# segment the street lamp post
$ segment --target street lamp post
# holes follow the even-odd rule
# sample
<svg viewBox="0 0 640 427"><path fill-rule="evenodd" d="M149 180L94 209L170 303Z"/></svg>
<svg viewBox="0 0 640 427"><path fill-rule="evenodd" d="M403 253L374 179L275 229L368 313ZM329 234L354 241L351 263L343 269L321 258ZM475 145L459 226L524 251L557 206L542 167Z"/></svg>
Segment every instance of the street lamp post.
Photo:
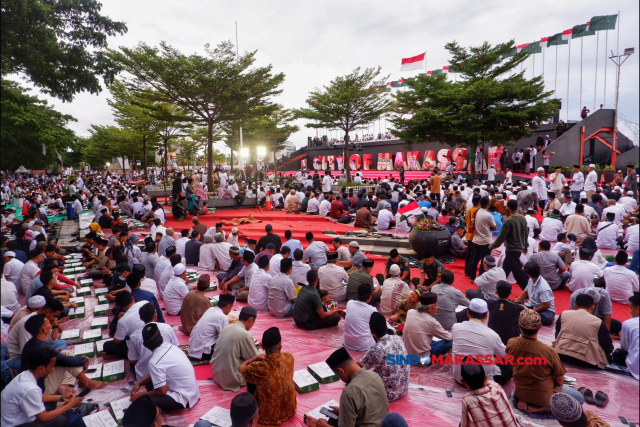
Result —
<svg viewBox="0 0 640 427"><path fill-rule="evenodd" d="M617 68L617 73L615 101L614 124L613 145L612 152L611 165L615 168L617 168L616 163L617 154L618 130L618 105L619 99L620 77L621 67L624 62L634 53L634 48L625 48L623 55L614 55L612 50L611 52L611 56L609 57L616 66Z"/></svg>

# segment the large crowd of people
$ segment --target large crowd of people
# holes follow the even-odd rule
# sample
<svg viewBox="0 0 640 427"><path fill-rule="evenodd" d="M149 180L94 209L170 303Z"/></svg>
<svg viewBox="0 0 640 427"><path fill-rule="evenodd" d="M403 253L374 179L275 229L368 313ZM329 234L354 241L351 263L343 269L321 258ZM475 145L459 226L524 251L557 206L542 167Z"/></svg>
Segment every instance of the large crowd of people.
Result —
<svg viewBox="0 0 640 427"><path fill-rule="evenodd" d="M99 355L105 360L127 360L135 380L128 392L131 403L122 420L123 427L161 425L161 414L194 408L201 397L193 364L211 364L211 379L225 391L240 392L230 404L232 426L281 425L297 413L294 360L278 327L268 327L257 341L250 332L256 323L272 317L292 319L291 327L306 331L323 329L343 331L342 346L325 359L329 369L346 385L328 419L304 416L308 427L408 426L400 414L389 412L389 404L410 394L410 365L388 360L415 355L423 367L449 356L465 362L453 365L451 382L468 390L462 400L460 426L518 426L518 417L502 386L513 381L518 411L551 414L563 425L586 427L607 424L583 404L606 405L607 394L565 385L566 363L594 371L610 368L639 379L638 213L637 177L631 164L622 185L606 185L599 181L591 164L586 178L578 166L566 177L557 169L547 182L543 166L532 180L518 180L508 168L503 180L474 181L451 170L425 172L425 178L407 182L390 176L369 181L366 190L346 187L335 193L333 172L300 172L289 177L256 171L249 166L236 173L217 167L209 190L205 173L173 174L171 214L147 195L140 174L78 174L72 177L4 175L2 186L2 426L82 426L81 414L92 409L78 394L79 388L99 390L108 383L90 378L90 357L74 355L61 337L78 305L75 301L81 278L65 275L69 252L58 246L48 218L69 208L93 215L89 231L73 252L108 303L116 304L106 328L110 338ZM260 238L249 238L238 228L204 223L211 214L202 202L213 197L235 200L237 209L249 198L284 213L320 216L355 227L407 237L413 228L450 231L451 245L444 259L429 249L410 260L394 248L379 269L355 241L333 236L329 241L309 231L300 242L289 229L280 236L268 222ZM564 288L571 292L570 307L557 307L555 293ZM630 319L613 318L613 304L628 304ZM538 340L540 330L555 327L553 345ZM545 364L512 364L508 360L544 356ZM465 279L454 275L447 262L463 262ZM188 335L188 346L179 347L176 334ZM143 222L149 229L131 229L132 218ZM471 363L489 356L501 360L491 364ZM166 222L171 218L186 225L176 230ZM188 269L199 269L197 281L190 281ZM220 292L212 304L210 290L215 284ZM181 324L175 329L166 323L170 316ZM355 361L347 349L365 354ZM237 318L229 314L235 306L241 308ZM211 427L205 419L194 426Z"/></svg>

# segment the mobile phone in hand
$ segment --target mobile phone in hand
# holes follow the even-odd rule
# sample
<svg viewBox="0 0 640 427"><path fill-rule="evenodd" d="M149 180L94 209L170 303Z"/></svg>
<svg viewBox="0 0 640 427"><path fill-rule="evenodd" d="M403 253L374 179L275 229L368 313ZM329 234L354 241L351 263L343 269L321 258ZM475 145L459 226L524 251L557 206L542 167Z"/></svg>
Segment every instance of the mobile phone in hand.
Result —
<svg viewBox="0 0 640 427"><path fill-rule="evenodd" d="M331 419L338 419L338 415L334 412L327 408L324 407L320 409L320 413L330 418Z"/></svg>

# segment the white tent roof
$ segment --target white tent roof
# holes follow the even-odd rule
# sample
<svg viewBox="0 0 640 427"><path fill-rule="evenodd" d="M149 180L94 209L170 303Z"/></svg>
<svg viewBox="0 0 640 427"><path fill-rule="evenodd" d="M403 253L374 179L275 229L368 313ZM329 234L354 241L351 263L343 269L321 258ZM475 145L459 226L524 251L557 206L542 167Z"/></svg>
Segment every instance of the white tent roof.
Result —
<svg viewBox="0 0 640 427"><path fill-rule="evenodd" d="M14 172L17 173L29 173L29 170L24 167L25 166L21 166Z"/></svg>

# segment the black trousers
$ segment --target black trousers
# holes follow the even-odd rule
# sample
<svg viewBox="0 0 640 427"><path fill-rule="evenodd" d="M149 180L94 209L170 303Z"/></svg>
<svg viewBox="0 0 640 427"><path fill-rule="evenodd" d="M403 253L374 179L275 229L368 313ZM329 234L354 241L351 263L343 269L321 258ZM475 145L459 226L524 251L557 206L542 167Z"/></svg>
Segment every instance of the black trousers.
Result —
<svg viewBox="0 0 640 427"><path fill-rule="evenodd" d="M128 347L127 346L126 341L122 341L121 343L117 344L113 341L109 341L104 344L104 350L107 354L123 358L127 358Z"/></svg>
<svg viewBox="0 0 640 427"><path fill-rule="evenodd" d="M299 319L294 318L295 323L299 328L307 330L313 330L327 328L337 326L341 318L340 314L335 314L326 318L322 319L316 313L312 313L310 317L307 321L297 320Z"/></svg>
<svg viewBox="0 0 640 427"><path fill-rule="evenodd" d="M468 247L467 249L465 259L465 275L470 276L471 276L472 267L472 263L474 256L474 246L475 246L472 242L468 241L467 242Z"/></svg>
<svg viewBox="0 0 640 427"><path fill-rule="evenodd" d="M184 405L175 401L173 398L168 395L162 396L151 396L152 402L160 409L166 411L173 411L185 409ZM153 391L154 389L151 383L145 385L147 391Z"/></svg>
<svg viewBox="0 0 640 427"><path fill-rule="evenodd" d="M216 344L214 343L211 347L210 352L208 353L203 353L201 358L199 359L189 356L189 358L190 360L195 362L200 361L204 361L211 360L214 350Z"/></svg>
<svg viewBox="0 0 640 427"><path fill-rule="evenodd" d="M470 273L470 277L473 281L477 275L482 275L485 271L482 261L486 255L490 255L489 245L479 245L472 242L471 245L473 245L473 258ZM480 264L480 270L478 274L478 264Z"/></svg>
<svg viewBox="0 0 640 427"><path fill-rule="evenodd" d="M17 427L67 427L67 417L63 415L60 415L45 423L40 422L36 420L35 421L21 424Z"/></svg>
<svg viewBox="0 0 640 427"><path fill-rule="evenodd" d="M521 252L517 251L505 251L505 258L502 267L507 277L512 273L516 281L523 291L526 287L528 282L528 275L524 272L523 267L520 261Z"/></svg>

